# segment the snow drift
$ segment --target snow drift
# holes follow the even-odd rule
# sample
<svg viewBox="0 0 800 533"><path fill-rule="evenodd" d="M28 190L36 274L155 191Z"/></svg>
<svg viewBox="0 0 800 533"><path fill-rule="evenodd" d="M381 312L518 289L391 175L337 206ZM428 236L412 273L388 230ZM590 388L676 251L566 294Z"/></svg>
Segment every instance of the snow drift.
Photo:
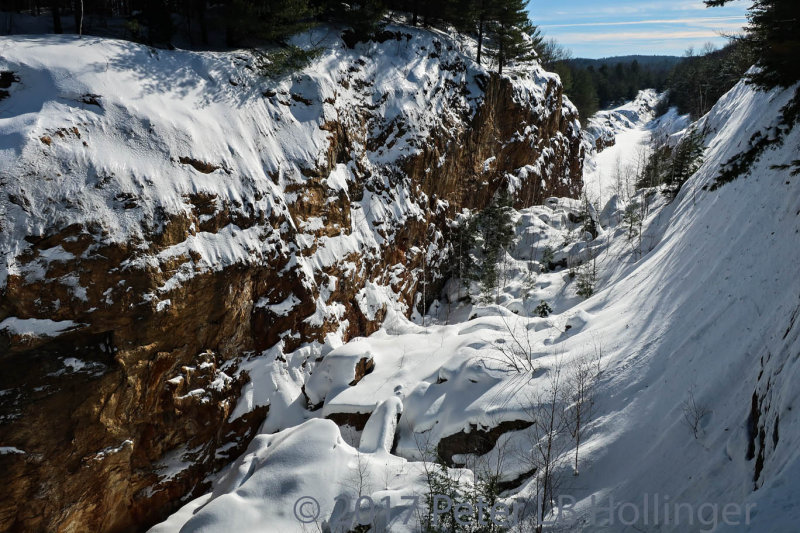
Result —
<svg viewBox="0 0 800 533"><path fill-rule="evenodd" d="M400 397L404 405L398 426L400 437L394 453L410 461L393 488L420 492L419 467L425 470L427 445L435 447L456 433L491 435L490 429L516 417L525 418L539 393L548 392L559 372L589 354L598 365L592 420L581 451L579 475L572 475L573 446L566 446L555 464L564 474L559 492L573 502L560 525L575 531L637 531L655 522L644 501L685 503L690 510L666 523L663 513L654 526L663 531L792 531L800 518L796 477L800 467L797 381L800 370L800 287L796 273L800 258L800 183L784 166L796 157L800 131L795 127L780 149L769 151L742 177L714 191L707 191L725 161L745 147L754 131L767 128L794 91L757 92L741 82L701 120L706 136L705 162L670 204L657 189L639 193L649 207L637 250L625 227L612 221L587 246L595 251L598 272L595 295L584 301L574 296L575 284L565 270L541 274L541 250L549 244L558 251L580 225L570 224L569 207L556 201L518 214L517 245L506 259L509 281L493 306L439 302L426 327L397 320L370 337L346 344L324 359L306 383L309 399L324 404L318 412L295 410L296 419L369 409L380 401ZM525 471L524 457L534 444L535 427L516 426L495 436L488 450L452 457L477 475L480 464L503 462L501 480L524 476L502 494L506 501L537 498L537 476ZM191 503L156 531L204 531L204 523L225 524L226 528L252 527L213 502L231 491L220 480L210 495ZM509 369L496 346L526 338L533 370L524 374ZM324 482L305 487L303 495L324 501L318 524L329 524L334 498L349 491ZM301 474L296 477L275 461L255 471L267 477L288 475L295 483L306 483ZM303 433L310 422L294 427L283 418L280 432L263 439L289 438ZM372 358L375 369L355 382L349 382L360 356ZM553 315L531 318L532 305L542 300L553 302ZM519 246L530 227L544 224L537 245ZM403 532L414 528L389 514L389 529ZM687 424L686 405L699 407L694 425ZM725 521L722 511L730 503L742 512ZM259 515L263 520L278 520L278 510ZM377 502L382 492L374 486L366 492ZM249 504L263 513L265 500L259 500ZM373 464L366 471L378 476L382 467ZM365 464L380 457L366 452Z"/></svg>
<svg viewBox="0 0 800 533"><path fill-rule="evenodd" d="M558 77L530 64L501 78L476 65L450 35L397 26L387 28L379 41L346 47L338 32L324 27L298 37L295 44L315 56L305 68L268 78L261 73L262 61L274 66L278 56L239 51L221 53L158 50L133 43L92 37L50 36L3 37L0 70L9 85L0 104L0 358L7 369L0 378L3 395L0 441L25 453L0 455L10 494L0 505L0 528L84 527L99 530L137 528L165 517L185 494L200 494L208 487L205 477L243 452L270 410L292 414L302 382L318 358L350 338L374 332L389 315L410 315L420 308L420 288L440 284L446 264L449 220L462 210L483 208L497 188L512 182L519 204L535 203L550 195L577 195L580 189L582 154L575 108L563 97ZM266 373L288 387L253 388L249 381ZM303 351L288 364L282 352Z"/></svg>

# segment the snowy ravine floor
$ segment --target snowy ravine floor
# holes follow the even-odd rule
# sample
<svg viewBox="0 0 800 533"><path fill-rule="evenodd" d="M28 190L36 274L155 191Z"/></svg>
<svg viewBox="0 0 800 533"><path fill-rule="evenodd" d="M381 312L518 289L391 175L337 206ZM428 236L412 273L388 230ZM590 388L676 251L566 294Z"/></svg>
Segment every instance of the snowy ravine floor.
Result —
<svg viewBox="0 0 800 533"><path fill-rule="evenodd" d="M516 213L516 242L501 265L502 288L492 306L448 302L458 298L459 282L452 282L426 318L410 322L390 308L381 331L340 346L312 346L284 355L278 347L250 362L251 381L238 410L269 404L271 413L246 453L216 478L212 492L191 502L151 531L290 531L347 530L354 524L353 507L358 496L370 496L376 510L373 531L417 531L422 512L414 512L412 496L427 496L430 452L445 437L503 426L507 430L484 456L464 456L453 439L447 441L453 464L466 466L448 471L468 491L476 472L495 470L509 487L500 500L536 502L539 476L534 476L532 454L543 420L536 407L556 382L569 383L577 361L589 361L600 372L592 387L593 406L579 450L579 475L573 475L575 444L567 434L555 440L553 465L560 482L557 493L573 504L555 527L571 531L794 531L800 520L800 421L796 407L800 374L800 282L800 181L788 171L771 168L796 159L800 128L790 133L781 149L767 152L749 173L711 193L702 188L715 179L722 163L744 148L754 132L769 127L794 91L759 93L740 83L702 119L707 127L705 162L671 203L658 190L639 194L648 202L641 238L632 238L621 222L622 201L612 197L603 211L598 237L587 243L575 216L581 208L578 201L558 199ZM614 186L604 178L617 160L629 161L650 124L638 118L587 174L587 189L610 195ZM542 252L549 246L555 251L553 262L596 257L595 295L580 299L569 267L541 273ZM358 418L354 413L373 413L362 432L324 418ZM685 421L684 406L693 400L700 416L694 432ZM535 518L530 504L516 530L527 530ZM553 312L543 319L533 311L544 300Z"/></svg>
<svg viewBox="0 0 800 533"><path fill-rule="evenodd" d="M585 186L585 194L595 203L602 206L614 195L625 196L626 190L631 187L636 175L646 159L647 145L652 136L661 137L668 136L685 128L689 122L688 115L680 116L674 108L660 117L655 117L655 110L662 96L652 89L640 91L635 100L613 109L599 112L591 118L586 129L587 135L593 141L600 137L613 140L613 144L586 161L584 174Z"/></svg>

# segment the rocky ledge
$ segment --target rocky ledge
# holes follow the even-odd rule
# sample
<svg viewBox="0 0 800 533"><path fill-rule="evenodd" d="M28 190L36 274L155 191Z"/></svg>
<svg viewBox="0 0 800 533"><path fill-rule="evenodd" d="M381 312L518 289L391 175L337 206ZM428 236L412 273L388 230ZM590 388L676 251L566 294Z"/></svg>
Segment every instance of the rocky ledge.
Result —
<svg viewBox="0 0 800 533"><path fill-rule="evenodd" d="M444 276L449 223L462 209L481 209L499 187L510 187L519 206L539 202L549 196L575 196L580 192L583 155L575 109L563 96L558 78L532 65L500 78L477 67L447 37L396 27L388 39L347 48L338 37L319 38L317 56L304 70L268 80L259 73L259 58L245 52L211 53L157 51L127 42L85 38L78 44L65 38L4 38L0 68L10 81L0 108L0 122L9 134L0 146L0 357L5 371L0 376L0 469L5 472L0 505L0 530L55 531L136 531L163 518L185 499L207 489L207 476L242 452L267 414L269 405L236 408L248 376L241 364L271 348L270 355L311 343L339 342L376 331L390 307L410 315L423 306L421 286L434 287Z"/></svg>

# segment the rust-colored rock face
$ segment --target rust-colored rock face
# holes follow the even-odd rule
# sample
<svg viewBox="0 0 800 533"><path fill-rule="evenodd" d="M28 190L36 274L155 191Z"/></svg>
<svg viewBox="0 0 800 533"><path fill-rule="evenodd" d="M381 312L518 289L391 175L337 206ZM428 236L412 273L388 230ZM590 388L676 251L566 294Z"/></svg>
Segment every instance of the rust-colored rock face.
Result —
<svg viewBox="0 0 800 533"><path fill-rule="evenodd" d="M239 455L266 416L269 407L258 407L231 420L248 373L239 371L243 361L281 342L286 351L339 330L344 339L377 331L387 309L368 309L358 298L368 282L390 287L409 314L417 301L420 283L439 279L446 256L445 225L462 208L481 209L497 189L512 182L517 204L529 205L550 196L577 196L581 187L582 155L576 118L555 79L547 77L538 98L513 79L477 75L483 93L472 110L457 106L425 134L416 149L388 162L364 162L382 149L390 150L402 132L415 129L412 122L382 120L378 111L329 96L314 104L276 92L274 105L315 113L327 142L306 149L312 155L297 163L305 174L292 182L276 172L266 184L250 184L247 199L199 190L181 195L185 210L155 213L146 224L124 216L148 206L149 192L110 195L121 224L143 224L138 238L115 242L101 223L50 224L33 230L2 251L13 266L0 290L0 320L51 320L66 326L55 335L28 334L23 328L0 328L0 443L19 451L0 455L0 531L138 531L170 514L187 495L199 495L208 488L206 476ZM201 254L190 245L200 235L217 237L220 247L244 234L265 247L247 258L199 268ZM180 171L243 183L250 179L203 154L163 154ZM357 203L401 193L422 210L412 216L366 216ZM353 234L355 226L365 223L376 237L371 249L351 248L322 261L315 254L330 240ZM32 138L37 151L55 159L65 144L95 143L89 124L76 137L44 132ZM288 199L285 210L268 211L248 208L279 188ZM8 192L1 201L35 219L34 208L22 193ZM337 166L347 165L353 177L341 188L328 179ZM31 189L46 178L33 169L24 179ZM338 304L336 313L317 317L320 303ZM436 258L425 261L424 243L437 243ZM358 379L371 370L367 359L354 377ZM102 188L113 179L91 175Z"/></svg>

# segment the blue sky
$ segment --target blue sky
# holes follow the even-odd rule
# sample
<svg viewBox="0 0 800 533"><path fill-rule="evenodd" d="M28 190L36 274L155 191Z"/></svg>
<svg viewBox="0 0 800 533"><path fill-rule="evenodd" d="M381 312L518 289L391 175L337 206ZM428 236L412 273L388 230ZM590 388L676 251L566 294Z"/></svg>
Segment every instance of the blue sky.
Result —
<svg viewBox="0 0 800 533"><path fill-rule="evenodd" d="M746 1L732 2L725 7L706 8L702 0L530 0L529 9L533 23L540 26L546 36L555 38L559 43L572 50L574 57L596 58L619 55L639 54L682 55L688 47L693 46L698 49L710 41L718 47L727 42L719 33L738 33L746 22L746 11L751 3Z"/></svg>

